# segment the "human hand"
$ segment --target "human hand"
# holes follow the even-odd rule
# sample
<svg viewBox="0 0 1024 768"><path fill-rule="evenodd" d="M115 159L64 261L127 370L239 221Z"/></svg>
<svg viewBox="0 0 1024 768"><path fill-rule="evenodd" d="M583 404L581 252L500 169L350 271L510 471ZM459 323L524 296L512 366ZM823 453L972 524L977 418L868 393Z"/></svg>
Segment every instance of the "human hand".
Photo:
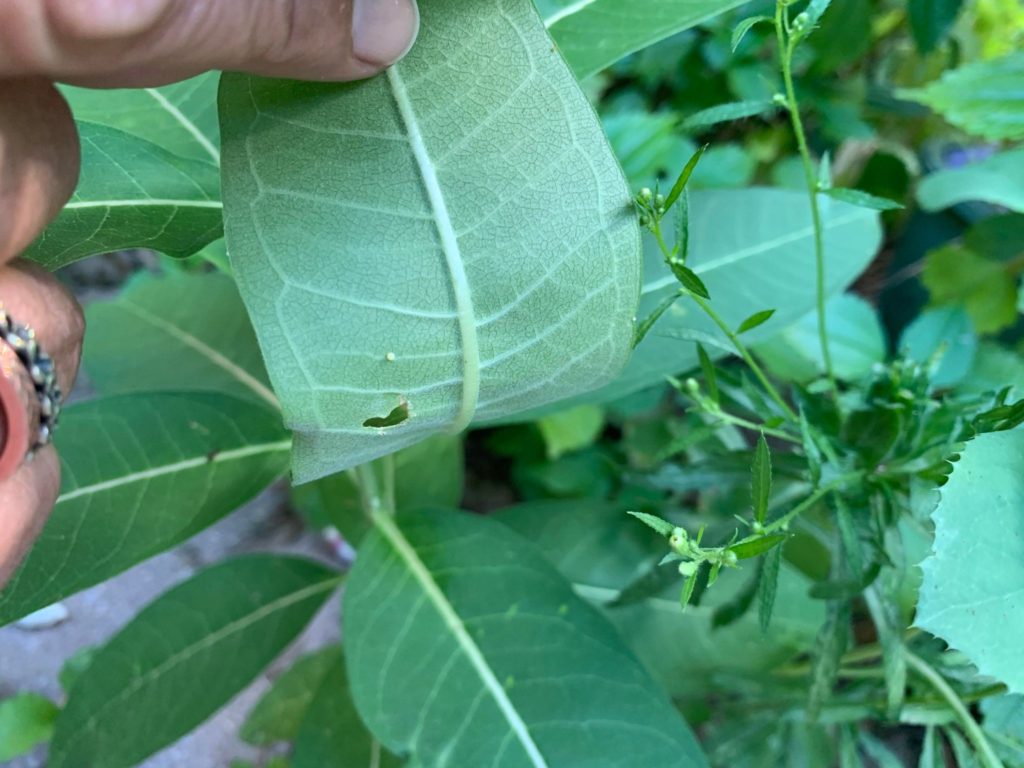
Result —
<svg viewBox="0 0 1024 768"><path fill-rule="evenodd" d="M78 176L78 142L70 110L51 82L57 80L92 87L137 87L162 85L212 69L237 70L271 76L340 81L367 78L403 56L416 36L419 19L415 0L0 0L0 303L14 321L34 329L40 347L53 357L59 388L69 393L77 373L84 329L83 314L72 296L48 273L16 258L58 213L73 192ZM41 448L30 461L23 460L34 442L40 405L23 366L0 340L0 585L8 579L58 499L60 464L52 445Z"/></svg>

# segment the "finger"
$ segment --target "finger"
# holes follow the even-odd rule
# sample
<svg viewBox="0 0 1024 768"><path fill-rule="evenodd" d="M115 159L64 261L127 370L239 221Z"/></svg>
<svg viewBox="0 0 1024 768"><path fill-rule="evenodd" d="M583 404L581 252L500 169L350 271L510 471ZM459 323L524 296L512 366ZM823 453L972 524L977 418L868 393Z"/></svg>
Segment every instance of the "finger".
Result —
<svg viewBox="0 0 1024 768"><path fill-rule="evenodd" d="M79 148L71 113L65 101L49 83L38 79L0 80L0 266L11 259L31 243L49 220L56 216L73 191L77 182L79 165ZM3 21L0 20L0 39L4 35ZM11 5L0 0L0 9ZM0 19L6 11L0 10Z"/></svg>
<svg viewBox="0 0 1024 768"><path fill-rule="evenodd" d="M60 465L53 447L48 447L40 451L11 478L0 482L0 510L4 511L0 530L0 587L9 579L31 544L38 535L58 497L60 482Z"/></svg>
<svg viewBox="0 0 1024 768"><path fill-rule="evenodd" d="M90 85L125 86L153 85L187 77L209 69L242 70L264 75L341 81L368 77L400 58L409 49L418 29L419 14L414 0L22 0L0 3L0 76L35 74Z"/></svg>
<svg viewBox="0 0 1024 768"><path fill-rule="evenodd" d="M12 319L33 329L40 347L54 360L58 384L65 394L72 390L79 367L85 323L82 311L72 294L50 274L37 265L23 261L16 261L0 269L0 299Z"/></svg>

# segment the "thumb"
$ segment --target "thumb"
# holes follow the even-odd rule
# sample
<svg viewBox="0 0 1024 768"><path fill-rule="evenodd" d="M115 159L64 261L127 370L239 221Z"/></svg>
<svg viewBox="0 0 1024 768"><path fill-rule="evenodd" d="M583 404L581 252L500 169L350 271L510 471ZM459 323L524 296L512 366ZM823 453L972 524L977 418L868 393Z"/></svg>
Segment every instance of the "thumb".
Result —
<svg viewBox="0 0 1024 768"><path fill-rule="evenodd" d="M18 0L12 3L0 1L0 78L36 75L93 86L131 86L156 85L188 77L209 69L241 70L263 75L318 80L351 80L369 77L404 56L415 38L420 20L415 0Z"/></svg>

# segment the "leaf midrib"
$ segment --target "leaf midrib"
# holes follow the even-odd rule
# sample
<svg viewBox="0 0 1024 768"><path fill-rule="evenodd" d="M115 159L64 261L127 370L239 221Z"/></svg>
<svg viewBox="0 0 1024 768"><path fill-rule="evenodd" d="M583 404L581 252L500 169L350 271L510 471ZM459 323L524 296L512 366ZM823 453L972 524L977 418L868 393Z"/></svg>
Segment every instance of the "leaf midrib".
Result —
<svg viewBox="0 0 1024 768"><path fill-rule="evenodd" d="M479 398L481 365L475 311L465 266L457 236L437 174L437 170L426 146L412 102L397 67L392 65L387 71L387 79L406 130L409 143L428 197L448 269L457 311L463 360L462 398L460 408L452 426L452 432L460 432L469 426L474 416Z"/></svg>
<svg viewBox="0 0 1024 768"><path fill-rule="evenodd" d="M484 686L491 695L532 764L537 768L548 768L548 764L521 717L488 663L482 651L470 635L462 620L437 584L428 568L419 557L416 551L395 523L393 517L386 513L376 513L373 517L374 524L402 560L452 633L457 643L479 676Z"/></svg>
<svg viewBox="0 0 1024 768"><path fill-rule="evenodd" d="M219 149L207 138L193 121L189 119L157 89L147 88L146 93L152 98L189 133L206 153L210 155L214 162L219 166L221 159Z"/></svg>

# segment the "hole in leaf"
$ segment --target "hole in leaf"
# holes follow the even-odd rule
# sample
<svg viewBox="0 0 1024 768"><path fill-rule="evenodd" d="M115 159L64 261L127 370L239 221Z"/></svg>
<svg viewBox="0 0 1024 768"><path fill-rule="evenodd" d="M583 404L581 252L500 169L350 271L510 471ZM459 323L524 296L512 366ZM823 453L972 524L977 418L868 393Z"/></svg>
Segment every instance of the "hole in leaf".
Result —
<svg viewBox="0 0 1024 768"><path fill-rule="evenodd" d="M374 428L384 428L396 426L408 420L409 416L409 410L408 403L403 401L386 416L369 418L363 422L363 426Z"/></svg>

